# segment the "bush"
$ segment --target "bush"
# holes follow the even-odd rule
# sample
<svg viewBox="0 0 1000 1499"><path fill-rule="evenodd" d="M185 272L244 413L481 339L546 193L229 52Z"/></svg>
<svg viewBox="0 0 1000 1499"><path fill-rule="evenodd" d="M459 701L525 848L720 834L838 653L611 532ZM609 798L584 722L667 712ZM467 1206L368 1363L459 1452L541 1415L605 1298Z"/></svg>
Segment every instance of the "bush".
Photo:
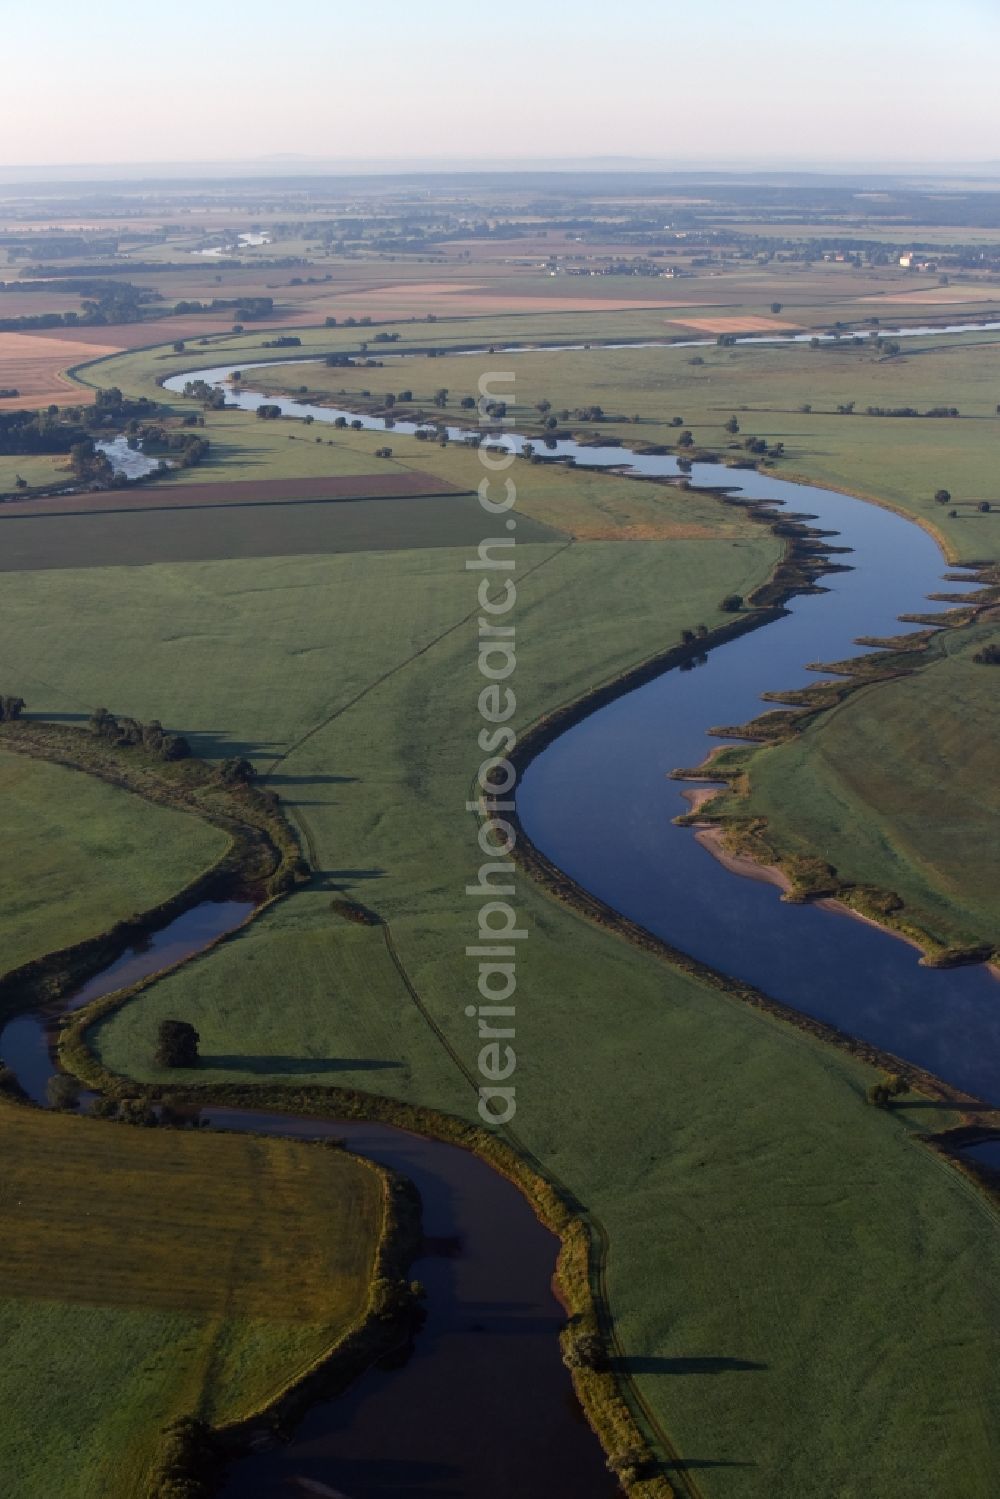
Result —
<svg viewBox="0 0 1000 1499"><path fill-rule="evenodd" d="M79 1102L80 1086L76 1079L64 1073L57 1073L48 1079L46 1087L46 1095L48 1104L51 1108L59 1110L75 1110Z"/></svg>
<svg viewBox="0 0 1000 1499"><path fill-rule="evenodd" d="M562 1336L562 1355L564 1364L571 1369L585 1368L597 1371L602 1371L608 1368L607 1352L602 1339L594 1329L583 1327L568 1327Z"/></svg>
<svg viewBox="0 0 1000 1499"><path fill-rule="evenodd" d="M200 1037L194 1026L187 1022L167 1019L160 1023L158 1035L158 1042L155 1054L157 1066L172 1068L187 1068L196 1067L199 1062L198 1048Z"/></svg>
<svg viewBox="0 0 1000 1499"><path fill-rule="evenodd" d="M26 707L24 699L18 696L5 695L0 697L0 722L18 720Z"/></svg>
<svg viewBox="0 0 1000 1499"><path fill-rule="evenodd" d="M743 607L744 601L742 595L733 593L726 596L722 601L720 606L723 611L735 613L740 611Z"/></svg>

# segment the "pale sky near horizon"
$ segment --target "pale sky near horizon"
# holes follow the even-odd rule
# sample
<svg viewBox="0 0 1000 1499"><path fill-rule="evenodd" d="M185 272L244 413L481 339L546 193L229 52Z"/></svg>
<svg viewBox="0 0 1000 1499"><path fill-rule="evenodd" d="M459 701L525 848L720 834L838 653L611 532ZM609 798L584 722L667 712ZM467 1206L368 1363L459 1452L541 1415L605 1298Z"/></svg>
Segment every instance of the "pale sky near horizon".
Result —
<svg viewBox="0 0 1000 1499"><path fill-rule="evenodd" d="M103 0L99 8L55 0L38 7L8 2L0 31L0 77L3 85L0 166L120 162L235 161L292 152L318 158L533 158L631 156L684 160L717 159L952 161L1000 159L1000 109L996 79L1000 48L1000 0L677 0L579 0L571 5L519 0L488 7L458 0L390 0L342 7L333 0L241 0L237 5L181 0L148 8L129 0Z"/></svg>

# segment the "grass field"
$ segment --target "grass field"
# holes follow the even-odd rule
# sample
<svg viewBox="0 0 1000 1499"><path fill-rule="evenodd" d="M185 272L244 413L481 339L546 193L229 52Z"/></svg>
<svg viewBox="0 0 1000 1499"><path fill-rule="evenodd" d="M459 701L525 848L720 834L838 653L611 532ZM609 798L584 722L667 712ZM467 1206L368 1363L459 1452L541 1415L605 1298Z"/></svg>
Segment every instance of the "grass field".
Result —
<svg viewBox="0 0 1000 1499"><path fill-rule="evenodd" d="M995 413L1000 382L1000 340L991 334L908 341L895 359L878 359L867 349L749 346L699 349L700 365L691 366L691 349L600 350L496 356L503 368L515 371L518 406L510 410L516 429L539 431L538 401L549 400L555 412L601 404L609 419L598 424L570 419L567 425L625 441L677 443L671 420L680 415L698 445L724 453L750 435L784 443L786 455L774 472L880 498L938 529L956 558L1000 558L1000 499L993 458L1000 422ZM415 401L430 408L435 389L450 390L449 415L459 417L461 397L475 392L477 361L459 357L411 358L397 371L363 371L365 384L376 390L412 388ZM359 372L307 365L309 389L335 395L360 388ZM884 408L956 406L960 419L868 417L866 407ZM269 389L295 390L304 374L294 366L257 373L254 380ZM937 489L949 489L955 506L937 506L932 498ZM975 506L984 499L994 506L992 515L979 515ZM741 431L733 438L724 426L735 414ZM838 415L837 407L854 402L855 414Z"/></svg>
<svg viewBox="0 0 1000 1499"><path fill-rule="evenodd" d="M918 1481L967 1499L987 1499L997 1457L990 1428L979 1419L995 1376L987 1351L996 1316L990 1223L979 1200L910 1139L905 1122L863 1107L867 1071L585 925L522 878L516 900L530 933L523 965L519 1126L527 1142L601 1217L611 1237L611 1302L640 1385L680 1448L706 1464L698 1481L713 1498L901 1493ZM462 1015L469 987L464 889L478 862L474 825L462 809L475 760L476 665L463 553L433 552L13 575L3 605L7 638L28 672L45 662L51 707L61 711L103 671L136 711L170 683L170 718L203 732L208 749L239 742L262 762L288 749L273 781L313 843L320 881L102 1026L99 1049L109 1063L146 1077L150 1030L164 1008L197 1020L214 1079L340 1082L472 1113L475 1098L409 996L380 930L347 926L328 909L334 885L382 912L410 981L460 1054L474 1066L476 1041ZM774 554L770 539L733 548L702 542L599 543L525 548L521 562L518 687L524 721L662 646L694 615L714 621L713 600L762 576ZM96 630L75 643L59 627L89 597ZM959 1400L952 1376L956 1363L975 1400ZM177 597L184 597L184 633L177 635ZM40 627L35 602L43 589L48 607ZM376 577L382 608L369 607ZM99 606L114 595L116 618Z"/></svg>
<svg viewBox="0 0 1000 1499"><path fill-rule="evenodd" d="M6 1492L19 1498L132 1499L142 1491L165 1422L194 1413L215 1424L235 1420L258 1409L327 1349L363 1310L382 1218L382 1191L377 1173L348 1155L277 1140L125 1127L1 1104L5 1173L0 1188L0 1334L5 1349L0 1374L0 1466Z"/></svg>
<svg viewBox="0 0 1000 1499"><path fill-rule="evenodd" d="M955 558L1000 558L1000 501L992 458L997 432L996 395L1000 385L1000 339L986 333L906 342L899 357L879 360L868 349L749 346L699 349L700 365L691 365L691 349L590 350L496 356L497 367L515 372L518 404L509 411L520 430L541 431L536 402L549 399L555 412L601 404L609 418L598 424L570 420L567 425L627 442L677 442L672 420L680 415L698 445L724 453L750 435L784 443L785 458L776 465L776 473L845 489L887 502L934 528ZM287 438L295 423L282 421L263 438L237 412L208 419L213 445L212 465L201 473L242 479L261 474L261 464L289 462L303 472L350 472L385 438L377 434L339 434L322 442ZM354 371L315 365L277 367L254 377L258 384L295 393L302 384L334 401L346 388L348 405L366 388L375 395L408 387L427 410L438 387L449 389L448 417L461 416L460 398L475 391L479 362L463 357L413 357L379 370ZM117 381L139 393L156 391L154 375L166 360L163 350L121 357L92 367L88 379ZM461 456L444 455L452 470L426 456L432 445L393 435L394 462L415 463L456 479ZM959 419L869 417L867 406L882 408L957 406ZM239 357L239 346L217 346L208 361ZM954 503L941 507L932 498L939 488L950 491ZM477 339L499 334L492 318L478 329ZM741 428L734 438L724 427L734 414ZM854 402L854 414L838 414L837 407ZM993 513L981 515L976 506L986 499ZM248 433L257 451L242 451Z"/></svg>
<svg viewBox="0 0 1000 1499"><path fill-rule="evenodd" d="M835 867L840 878L895 892L905 902L902 913L947 945L969 946L985 942L1000 947L1000 855L996 835L1000 796L996 772L997 669L973 662L974 652L998 635L995 622L937 636L928 662L913 675L859 691L788 743L754 752L747 761L750 796L728 801L737 818L765 816L768 842L781 852L814 853Z"/></svg>
<svg viewBox="0 0 1000 1499"><path fill-rule="evenodd" d="M118 922L161 903L215 862L228 847L225 834L201 820L151 803L66 769L0 750L0 785L6 834L16 856L5 861L0 876L0 907L3 911L3 944L0 971L5 972L50 951L98 934ZM4 661L5 673L14 670L9 658Z"/></svg>

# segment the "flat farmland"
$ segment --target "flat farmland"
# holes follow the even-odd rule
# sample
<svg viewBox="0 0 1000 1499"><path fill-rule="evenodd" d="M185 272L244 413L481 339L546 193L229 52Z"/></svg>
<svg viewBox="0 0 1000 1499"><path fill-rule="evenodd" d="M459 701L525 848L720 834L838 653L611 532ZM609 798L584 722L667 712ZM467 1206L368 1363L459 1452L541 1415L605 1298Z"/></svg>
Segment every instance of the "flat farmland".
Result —
<svg viewBox="0 0 1000 1499"><path fill-rule="evenodd" d="M0 518L116 511L147 510L210 506L349 501L366 499L418 497L461 492L455 486L426 474L398 472L301 478L247 480L235 482L172 484L167 480L130 490L100 490L5 503L0 510Z"/></svg>
<svg viewBox="0 0 1000 1499"><path fill-rule="evenodd" d="M923 521L945 539L952 558L1000 558L1000 497L992 451L1000 428L996 397L1000 384L1000 340L995 333L908 340L897 357L881 358L846 341L839 346L745 344L737 347L601 349L504 354L502 368L513 372L517 401L508 408L515 427L539 440L543 435L537 402L548 399L555 413L567 408L569 429L625 443L677 443L676 418L693 433L695 444L725 456L751 435L784 444L784 458L773 466L777 477L797 477L880 499ZM366 382L382 377L384 389L412 388L415 402L430 408L435 389L448 388L447 415L462 417L461 397L475 393L478 362L462 356L428 358L414 354L393 370L364 372ZM309 388L335 402L346 379L357 385L356 372L308 365ZM959 418L868 416L867 409L957 407ZM306 374L288 366L255 373L257 381L271 390L288 390ZM573 417L571 412L597 402L607 415L600 422ZM952 493L952 505L936 505L933 495L940 487ZM738 482L738 476L719 468L719 483ZM730 435L725 425L735 415L740 432ZM984 500L992 505L989 514L977 509Z"/></svg>
<svg viewBox="0 0 1000 1499"><path fill-rule="evenodd" d="M92 341L80 337L81 329L63 330L74 336L61 339L56 343L40 334L0 332L0 388L18 389L18 396L0 399L0 411L53 404L77 404L93 399L86 389L75 384L62 373L73 363L115 352L123 346L110 336L112 329L93 329L101 337Z"/></svg>
<svg viewBox="0 0 1000 1499"><path fill-rule="evenodd" d="M474 495L295 502L290 499L268 502L150 506L11 516L0 506L0 574L36 569L142 567L158 562L176 563L237 558L285 557L361 552L464 547L473 552L486 533L482 508ZM561 539L553 529L526 516L519 521L519 537L526 542Z"/></svg>
<svg viewBox="0 0 1000 1499"><path fill-rule="evenodd" d="M0 1385L5 1417L0 1430L0 1464L7 1491L21 1498L132 1499L145 1490L164 1424L190 1414L218 1424L251 1414L330 1347L364 1309L382 1220L382 1191L377 1173L350 1156L279 1140L126 1127L1 1103L5 1166L0 1191L0 1330L5 1350Z"/></svg>
<svg viewBox="0 0 1000 1499"><path fill-rule="evenodd" d="M711 334L760 332L765 333L790 333L799 331L799 325L773 317L748 314L747 315L724 316L712 318L687 318L675 317L669 320L684 327Z"/></svg>

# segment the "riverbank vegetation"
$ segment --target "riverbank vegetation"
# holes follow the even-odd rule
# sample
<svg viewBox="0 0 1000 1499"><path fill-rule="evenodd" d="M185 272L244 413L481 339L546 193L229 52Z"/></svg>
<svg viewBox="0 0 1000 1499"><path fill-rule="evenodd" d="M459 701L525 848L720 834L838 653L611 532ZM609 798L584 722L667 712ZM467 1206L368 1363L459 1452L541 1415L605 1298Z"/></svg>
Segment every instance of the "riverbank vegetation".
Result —
<svg viewBox="0 0 1000 1499"><path fill-rule="evenodd" d="M995 831L1000 805L995 766L996 689L977 657L996 643L997 621L988 615L970 626L927 634L924 647L903 658L906 670L875 685L862 685L810 721L801 733L769 747L727 749L712 761L712 774L731 776L733 789L696 814L722 824L729 845L782 868L798 892L843 896L855 909L904 931L938 961L963 952L1000 952L1000 864ZM858 665L879 660L868 655Z"/></svg>

